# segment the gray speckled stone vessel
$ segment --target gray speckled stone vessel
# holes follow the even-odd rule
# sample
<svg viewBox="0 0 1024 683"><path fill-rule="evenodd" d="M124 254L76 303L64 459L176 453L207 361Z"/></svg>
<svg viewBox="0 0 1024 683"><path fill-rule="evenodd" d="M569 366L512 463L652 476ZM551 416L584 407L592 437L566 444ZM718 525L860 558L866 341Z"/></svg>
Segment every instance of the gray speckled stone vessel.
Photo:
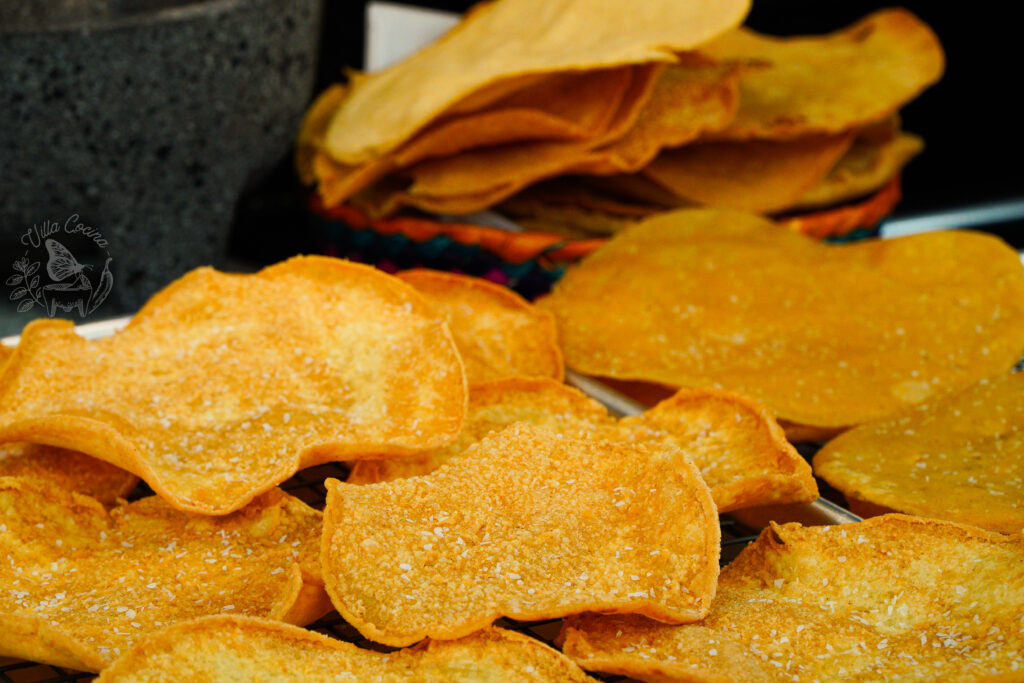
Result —
<svg viewBox="0 0 1024 683"><path fill-rule="evenodd" d="M0 255L20 256L19 234L46 219L62 222L74 213L108 240L114 280L110 301L97 316L135 308L160 287L192 267L221 261L234 207L240 192L289 152L313 85L322 0L130 0L123 3L63 0L71 8L60 25L45 11L33 12L32 2L20 5L22 12L0 11Z"/></svg>

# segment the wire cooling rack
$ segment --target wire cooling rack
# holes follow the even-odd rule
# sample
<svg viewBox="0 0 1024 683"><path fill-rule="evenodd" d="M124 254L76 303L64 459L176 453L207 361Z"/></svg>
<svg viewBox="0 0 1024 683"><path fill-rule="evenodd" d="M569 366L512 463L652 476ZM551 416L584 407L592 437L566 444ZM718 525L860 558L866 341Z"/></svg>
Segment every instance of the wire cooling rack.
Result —
<svg viewBox="0 0 1024 683"><path fill-rule="evenodd" d="M96 674L73 671L39 663L0 658L0 683L61 683L93 680ZM298 472L281 486L285 491L318 509L323 509L326 497L324 482L327 478L346 479L349 470L343 463L329 463ZM352 643L360 647L381 651L391 651L395 649L367 640L336 613L332 613L306 627L334 638ZM755 538L754 533L728 517L721 517L720 522L722 533L722 565L732 560L745 545ZM561 618L534 622L522 622L506 619L495 622L497 626L519 632L551 645L560 630ZM149 487L142 482L128 499L134 500L153 494ZM595 675L597 679L607 681L625 681L623 677Z"/></svg>

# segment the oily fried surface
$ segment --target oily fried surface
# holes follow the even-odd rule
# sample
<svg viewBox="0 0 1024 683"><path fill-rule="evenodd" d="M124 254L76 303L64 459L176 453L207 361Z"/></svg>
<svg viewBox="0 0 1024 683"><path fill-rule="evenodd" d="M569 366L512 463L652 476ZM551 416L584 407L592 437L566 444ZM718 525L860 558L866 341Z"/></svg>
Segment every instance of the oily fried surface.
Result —
<svg viewBox="0 0 1024 683"><path fill-rule="evenodd" d="M943 231L890 240L868 240L840 247L819 243L750 214L721 210L683 210L657 215L618 235L570 270L538 305L554 313L567 366L587 374L651 381L673 386L716 386L752 397L768 406L781 419L813 427L843 427L889 416L930 397L1008 370L1024 353L1024 270L1015 251L995 237L968 231ZM985 268L964 268L963 263L985 263Z"/></svg>
<svg viewBox="0 0 1024 683"><path fill-rule="evenodd" d="M239 508L305 466L366 455L408 455L444 445L456 436L464 416L465 392L462 365L445 323L411 286L371 268L325 257L297 257L252 275L228 275L204 267L191 272L154 296L125 329L109 339L89 342L77 336L68 322L38 321L27 326L0 384L0 440L46 443L80 451L133 471L178 509L221 515Z"/></svg>
<svg viewBox="0 0 1024 683"><path fill-rule="evenodd" d="M484 109L464 114L457 113L446 115L401 146L393 155L396 166L406 166L431 157L448 156L468 149L511 142L544 139L582 140L602 138L615 123L622 99L628 95L634 75L633 68L628 66L590 71L552 74L493 103Z"/></svg>
<svg viewBox="0 0 1024 683"><path fill-rule="evenodd" d="M415 288L444 315L463 361L468 383L474 383L509 376L543 376L561 380L564 375L564 367L553 318L550 313L538 309L511 290L483 279L464 275L421 269L399 272L398 277Z"/></svg>
<svg viewBox="0 0 1024 683"><path fill-rule="evenodd" d="M695 55L683 55L681 63L663 67L636 67L633 86L624 94L618 113L602 133L585 139L564 142L511 140L505 145L474 149L417 165L408 170L414 181L407 191L397 189L381 212L400 202L435 210L466 211L484 208L541 179L564 173L610 174L636 171L645 166L664 147L684 144L709 131L720 130L732 120L738 105L737 89L738 69L733 65L719 65ZM407 144L415 147L418 137Z"/></svg>
<svg viewBox="0 0 1024 683"><path fill-rule="evenodd" d="M867 194L881 187L900 171L909 161L923 150L924 142L919 136L901 132L884 141L860 137L855 140L850 148L822 180L805 192L791 208L796 209L810 209L832 205Z"/></svg>
<svg viewBox="0 0 1024 683"><path fill-rule="evenodd" d="M580 238L614 234L631 225L641 218L662 211L664 207L645 204L615 196L609 192L586 187L578 176L552 180L529 187L498 205L495 210L514 219L524 229L563 234L571 237Z"/></svg>
<svg viewBox="0 0 1024 683"><path fill-rule="evenodd" d="M503 615L518 619L553 618L590 610L644 614L675 623L698 619L708 610L717 577L720 533L713 501L696 468L680 450L564 437L522 423L490 436L431 475L366 486L329 481L322 558L327 593L342 616L368 638L391 645L408 645L427 637L451 639L471 633Z"/></svg>
<svg viewBox="0 0 1024 683"><path fill-rule="evenodd" d="M361 460L352 464L347 483L364 484L390 481L429 474L494 432L499 431L517 422L522 422L579 438L597 435L604 428L606 433L615 423L603 406L576 389L547 378L509 378L470 385L467 418L457 439L448 446L416 457L384 460ZM605 433L601 438L609 438L611 434Z"/></svg>
<svg viewBox="0 0 1024 683"><path fill-rule="evenodd" d="M680 448L691 457L709 486L720 512L761 505L812 501L818 497L818 489L806 462L787 441L782 430L765 407L740 395L710 389L682 390L640 415L622 419L618 424L625 437L639 443L668 443Z"/></svg>
<svg viewBox="0 0 1024 683"><path fill-rule="evenodd" d="M358 78L326 129L325 148L336 161L351 165L364 163L395 148L440 114L469 97L475 101L460 110L479 108L531 82L527 77L575 70L579 71L656 61L675 61L674 53L692 48L741 23L750 3L740 0L683 3L664 1L645 3L643 11L613 0L554 0L540 4L527 0L514 0L478 5L448 34L411 57L377 73ZM489 97L478 96L485 89ZM500 40L513 35L515 40Z"/></svg>
<svg viewBox="0 0 1024 683"><path fill-rule="evenodd" d="M777 424L765 408L743 397L715 390L682 390L641 415L620 420L613 419L603 406L573 388L548 379L511 378L471 386L467 420L459 437L451 446L409 459L365 460L354 463L347 482L365 484L429 474L489 434L521 421L578 439L597 438L620 443L644 444L653 449L676 447L686 453L700 470L720 512L759 505L811 501L819 495L809 466L785 439Z"/></svg>
<svg viewBox="0 0 1024 683"><path fill-rule="evenodd" d="M179 621L210 614L233 613L280 619L295 615L303 623L322 616L322 612L297 615L292 608L299 600L323 590L317 555L321 529L321 514L278 490L266 493L243 510L224 517L199 516L177 511L155 496L119 506L108 513L97 501L28 479L0 477L0 552L6 559L0 566L0 654L95 672L118 657L142 636Z"/></svg>
<svg viewBox="0 0 1024 683"><path fill-rule="evenodd" d="M411 177L411 186L386 195L376 212L387 214L400 205L412 205L426 210L466 213L487 207L513 194L528 185L544 178L585 168L605 156L598 148L605 143L619 139L634 127L645 103L650 99L664 67L660 62L632 67L629 86L619 101L615 115L599 136L581 140L548 140L517 142L468 150L454 155L429 159L413 165L402 173Z"/></svg>
<svg viewBox="0 0 1024 683"><path fill-rule="evenodd" d="M747 29L732 31L702 47L701 51L717 59L760 62L762 67L743 69L740 80L740 107L733 122L724 130L712 136L721 140L787 139L814 134L834 134L878 121L892 114L942 76L945 56L932 30L912 14L902 9L886 9L871 14L845 29L827 35L783 38L761 35Z"/></svg>
<svg viewBox="0 0 1024 683"><path fill-rule="evenodd" d="M368 650L287 624L249 617L215 616L178 624L148 638L104 671L98 680L102 683L151 683L187 680L199 683L230 680L294 682L338 680L396 682L411 680L445 682L454 680L475 681L495 680L580 682L590 680L575 664L553 649L527 636L497 628L488 628L456 641L427 641L415 647L387 654Z"/></svg>
<svg viewBox="0 0 1024 683"><path fill-rule="evenodd" d="M990 378L959 392L945 395L894 418L862 425L829 442L814 458L815 472L850 498L917 515L959 522L1006 533L1024 530L1024 372Z"/></svg>
<svg viewBox="0 0 1024 683"><path fill-rule="evenodd" d="M113 505L117 499L127 496L136 486L138 479L134 474L105 462L74 451L45 445L18 443L0 444L0 476L28 477L47 481L61 489L80 493L94 498L107 507Z"/></svg>
<svg viewBox="0 0 1024 683"><path fill-rule="evenodd" d="M338 87L327 90L310 108L300 133L297 165L306 182L319 180L321 197L327 205L333 205L373 184L389 173L396 173L414 164L434 158L465 154L471 159L481 155L486 159L489 153L485 148L513 143L544 142L536 148L565 153L563 157L571 161L573 156L622 133L631 123L648 97L655 77L662 67L642 65L540 76L480 110L450 110L393 151L362 164L348 165L337 162L327 152L323 141L330 119L343 100ZM502 187L508 179L508 172L503 178L494 178L488 188ZM481 188L477 187L462 194L479 194ZM519 171L510 166L507 170L516 175Z"/></svg>
<svg viewBox="0 0 1024 683"><path fill-rule="evenodd" d="M841 133L836 135L806 137L784 141L715 142L696 144L664 151L640 173L680 199L676 203L688 202L711 206L729 207L762 213L776 212L791 207L799 198L824 179L849 148L853 139L852 133Z"/></svg>
<svg viewBox="0 0 1024 683"><path fill-rule="evenodd" d="M680 55L680 63L668 65L661 71L650 97L645 101L633 126L620 137L592 153L580 170L590 173L611 173L636 171L646 165L662 148L684 145L704 134L722 129L734 118L738 105L738 68L734 65L721 65L692 54Z"/></svg>
<svg viewBox="0 0 1024 683"><path fill-rule="evenodd" d="M1024 537L1002 535L967 526L899 515L888 515L856 524L815 527L774 524L722 571L718 592L708 617L693 625L669 626L638 617L586 615L567 621L562 631L563 651L587 669L622 673L645 680L732 681L739 683L788 680L978 681L1005 675L1001 680L1019 680L1024 642L1020 616L1024 610Z"/></svg>

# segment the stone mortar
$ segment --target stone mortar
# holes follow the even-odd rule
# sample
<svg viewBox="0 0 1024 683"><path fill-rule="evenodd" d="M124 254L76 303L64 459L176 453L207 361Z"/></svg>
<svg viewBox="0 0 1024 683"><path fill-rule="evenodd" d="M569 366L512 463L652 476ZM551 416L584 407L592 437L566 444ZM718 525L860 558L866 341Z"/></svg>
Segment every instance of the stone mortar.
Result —
<svg viewBox="0 0 1024 683"><path fill-rule="evenodd" d="M183 0L130 1L120 6L86 0L86 18L69 11L70 21L46 23L45 12L0 19L0 253L20 256L17 235L45 219L62 222L73 213L99 230L108 241L115 286L105 314L137 308L150 294L191 268L221 261L238 194L288 154L313 86L322 0ZM81 14L83 6L63 0Z"/></svg>

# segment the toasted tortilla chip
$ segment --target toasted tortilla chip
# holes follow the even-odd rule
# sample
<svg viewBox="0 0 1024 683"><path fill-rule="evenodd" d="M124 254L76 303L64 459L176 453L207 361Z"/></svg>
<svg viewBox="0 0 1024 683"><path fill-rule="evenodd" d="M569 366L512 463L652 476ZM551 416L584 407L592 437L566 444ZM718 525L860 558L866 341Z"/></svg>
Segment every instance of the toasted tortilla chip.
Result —
<svg viewBox="0 0 1024 683"><path fill-rule="evenodd" d="M0 567L0 654L89 671L99 671L143 636L181 620L226 612L308 623L328 611L317 554L321 529L321 514L281 491L269 491L245 509L227 517L196 516L174 510L156 496L116 507L109 513L94 499L57 489L52 485L24 478L0 477L0 550L6 559Z"/></svg>
<svg viewBox="0 0 1024 683"><path fill-rule="evenodd" d="M668 189L652 180L641 172L632 174L618 174L606 176L593 176L585 178L585 184L596 191L610 194L628 201L652 207L657 207L659 212L669 208L694 207L698 206L695 202L682 198Z"/></svg>
<svg viewBox="0 0 1024 683"><path fill-rule="evenodd" d="M969 524L1010 534L1024 529L1024 373L1015 373L984 380L960 392L942 396L893 419L861 425L827 444L814 458L815 472L851 499L917 515Z"/></svg>
<svg viewBox="0 0 1024 683"><path fill-rule="evenodd" d="M613 234L622 230L636 222L636 218L586 209L566 204L554 204L538 200L522 198L511 205L504 203L495 209L505 215L511 216L517 225L528 231L555 233L575 239L583 239Z"/></svg>
<svg viewBox="0 0 1024 683"><path fill-rule="evenodd" d="M406 166L428 158L446 156L477 147L513 142L542 139L560 139L575 140L604 137L610 125L615 124L622 100L628 95L636 67L617 67L611 69L553 74L492 104L488 108L465 115L443 118L415 136L393 153L397 166Z"/></svg>
<svg viewBox="0 0 1024 683"><path fill-rule="evenodd" d="M638 613L675 623L696 620L707 612L717 578L720 534L713 499L692 462L678 449L567 438L522 423L490 436L431 475L362 487L329 480L322 557L326 587L338 612L367 638L390 645L403 646L425 638L455 639L484 627L500 616L522 619L554 618L589 610Z"/></svg>
<svg viewBox="0 0 1024 683"><path fill-rule="evenodd" d="M790 208L817 184L821 183L850 147L854 137L851 132L832 136L809 137L790 141L762 141L701 143L665 151L639 172L682 200L710 206L735 208L762 213L770 213Z"/></svg>
<svg viewBox="0 0 1024 683"><path fill-rule="evenodd" d="M728 681L827 680L1018 680L1024 639L1020 618L1024 610L1024 536L996 534L972 527L893 514L855 524L814 527L772 524L722 572L712 612L699 623L675 627L636 617L586 615L568 620L563 629L564 652L587 669L625 674L644 680Z"/></svg>
<svg viewBox="0 0 1024 683"><path fill-rule="evenodd" d="M621 137L595 152L594 158L582 167L581 171L604 174L633 172L642 168L656 156L659 150L686 144L705 134L723 129L735 116L738 105L738 87L739 69L733 64L719 65L694 55L682 55L683 63L666 66L656 83L650 98L644 105L634 125Z"/></svg>
<svg viewBox="0 0 1024 683"><path fill-rule="evenodd" d="M555 381L543 378L505 378L497 380L470 385L467 419L459 436L451 445L416 457L385 460L362 460L352 464L347 484L364 484L384 482L429 474L494 432L500 431L519 421L577 438L595 437L602 427L610 427L615 423L604 407L578 390Z"/></svg>
<svg viewBox="0 0 1024 683"><path fill-rule="evenodd" d="M126 329L109 339L89 342L76 335L68 322L49 320L29 323L0 385L0 441L31 441L77 450L133 471L178 510L222 515L238 509L301 468L332 460L409 455L445 445L457 436L464 417L466 393L461 361L443 319L408 284L368 267L322 257L299 257L249 275L227 275L205 268L193 271L153 297Z"/></svg>
<svg viewBox="0 0 1024 683"><path fill-rule="evenodd" d="M523 76L575 70L588 70L655 61L675 62L675 53L695 47L740 24L749 8L747 0L681 3L673 2L646 3L642 10L612 0L553 0L540 5L529 0L508 0L476 6L461 23L435 43L387 69L358 79L334 116L324 140L332 158L349 166L364 163L394 149L446 110L483 89L494 89L510 78L518 85Z"/></svg>
<svg viewBox="0 0 1024 683"><path fill-rule="evenodd" d="M874 191L881 187L900 171L907 163L923 150L924 142L920 137L902 132L889 140L881 142L866 138L858 137L850 148L824 178L806 192L788 208L794 210L819 208L851 200Z"/></svg>
<svg viewBox="0 0 1024 683"><path fill-rule="evenodd" d="M346 91L344 86L336 84L329 87L319 95L307 111L304 117L297 140L295 162L300 180L306 184L312 184L317 180L318 174L314 167L314 159L321 154L322 140L330 120L344 96Z"/></svg>
<svg viewBox="0 0 1024 683"><path fill-rule="evenodd" d="M635 73L652 68L627 66L587 72L573 72L546 76L479 111L457 114L449 113L397 149L361 165L341 165L324 152L325 116L333 115L344 92L337 86L325 92L310 109L299 137L298 165L300 174L307 183L320 182L319 192L326 206L335 205L392 173L426 159L504 143L551 139L600 141L616 135L629 123L630 108L622 106L624 99L642 97L646 91L634 85ZM638 110L641 102L635 101L630 106Z"/></svg>
<svg viewBox="0 0 1024 683"><path fill-rule="evenodd" d="M930 28L907 10L885 8L844 29L824 36L780 38L758 34L747 29L731 31L701 48L702 52L720 60L759 61L764 67L744 69L740 79L740 106L734 121L725 130L708 136L721 140L790 139L815 134L835 134L872 123L891 115L941 77L944 69L944 56L940 43Z"/></svg>
<svg viewBox="0 0 1024 683"><path fill-rule="evenodd" d="M933 396L1009 370L1024 353L1024 273L1017 253L996 237L968 231L943 231L890 240L870 240L842 246L819 243L754 215L722 210L684 210L657 215L618 235L570 270L538 305L555 313L567 365L585 374L652 381L672 386L715 386L756 398L782 419L807 426L844 427L890 416ZM985 268L964 268L964 263L985 263Z"/></svg>
<svg viewBox="0 0 1024 683"><path fill-rule="evenodd" d="M424 269L399 272L398 277L412 286L444 314L465 367L467 382L473 383L511 376L549 377L560 380L564 377L564 367L553 318L548 312L539 310L512 290L480 278Z"/></svg>
<svg viewBox="0 0 1024 683"><path fill-rule="evenodd" d="M488 435L520 421L579 439L597 438L613 442L644 444L655 450L669 445L683 451L695 462L710 490L719 512L773 503L806 502L817 498L818 492L809 466L790 445L766 409L743 397L713 390L683 390L639 416L615 420L603 406L576 389L548 379L513 378L471 386L468 418L458 439L452 445L420 457L385 460L365 460L354 463L347 482L365 484L429 474Z"/></svg>
<svg viewBox="0 0 1024 683"><path fill-rule="evenodd" d="M591 210L617 216L636 218L645 217L664 209L663 207L640 203L619 196L602 188L596 189L588 186L593 178L585 176L569 176L539 183L523 190L501 204L497 209L512 216L532 216L543 218L545 211L555 208L579 208L583 210Z"/></svg>
<svg viewBox="0 0 1024 683"><path fill-rule="evenodd" d="M610 174L636 171L645 166L662 148L687 143L706 131L721 129L733 118L737 106L736 67L720 66L691 55L684 63L649 72L658 76L647 85L641 82L618 115L619 126L611 128L603 138L584 143L518 143L446 158L410 169L414 182L406 194L401 194L392 201L435 210L442 197L458 196L462 201L460 209L481 210L541 179L566 173ZM478 195L499 187L504 188L495 200L494 192L482 195L491 204L465 204L465 195Z"/></svg>
<svg viewBox="0 0 1024 683"><path fill-rule="evenodd" d="M120 498L126 497L136 486L139 480L137 476L113 465L77 452L45 445L8 443L0 445L0 476L28 477L47 481L64 490L77 492L94 498L107 507L111 506Z"/></svg>
<svg viewBox="0 0 1024 683"><path fill-rule="evenodd" d="M492 627L455 641L427 641L407 650L385 653L368 650L323 635L278 622L239 616L205 617L173 626L148 638L101 673L97 683L149 683L178 680L231 680L292 682L353 680L392 683L412 680L430 682L504 680L545 682L561 681L581 683L590 680L570 659L527 635Z"/></svg>
<svg viewBox="0 0 1024 683"><path fill-rule="evenodd" d="M619 138L633 127L645 103L650 99L657 81L664 68L664 64L649 64L632 68L630 87L622 98L613 120L607 127L602 136L581 141L555 141L519 142L472 150L448 157L432 159L416 164L405 171L412 179L411 187L390 197L381 212L389 213L403 204L430 210L437 210L438 203L458 201L461 212L482 210L513 194L522 188L541 179L586 168L593 162L597 147ZM481 203L480 197L486 198L486 203Z"/></svg>

